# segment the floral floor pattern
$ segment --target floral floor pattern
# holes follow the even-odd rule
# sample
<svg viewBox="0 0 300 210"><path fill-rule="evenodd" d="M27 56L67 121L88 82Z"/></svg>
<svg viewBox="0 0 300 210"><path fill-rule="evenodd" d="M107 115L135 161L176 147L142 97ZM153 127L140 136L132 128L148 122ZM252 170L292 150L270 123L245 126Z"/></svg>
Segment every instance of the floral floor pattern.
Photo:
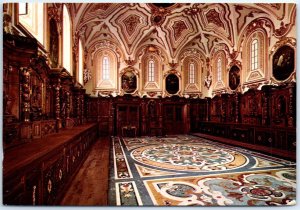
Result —
<svg viewBox="0 0 300 210"><path fill-rule="evenodd" d="M126 138L112 137L111 165L115 166L110 172L109 205L138 206L191 206L195 205L204 206L255 206L262 205L266 206L291 205L296 204L296 164L293 162L269 156L248 150L219 143L193 136L185 135L177 135L179 136Z"/></svg>

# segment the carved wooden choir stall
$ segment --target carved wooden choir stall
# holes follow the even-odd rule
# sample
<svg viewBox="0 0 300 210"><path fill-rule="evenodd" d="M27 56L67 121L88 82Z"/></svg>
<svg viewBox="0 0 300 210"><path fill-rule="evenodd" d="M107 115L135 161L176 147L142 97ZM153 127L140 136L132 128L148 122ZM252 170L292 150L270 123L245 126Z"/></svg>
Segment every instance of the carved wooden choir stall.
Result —
<svg viewBox="0 0 300 210"><path fill-rule="evenodd" d="M49 67L43 54L38 51L37 41L33 39L4 33L4 91L3 99L4 111L3 121L4 125L3 136L4 154L3 169L3 198L4 204L40 205L49 205L57 203L72 177L76 172L97 136L97 127L94 123L84 124L84 98L85 90L63 69Z"/></svg>

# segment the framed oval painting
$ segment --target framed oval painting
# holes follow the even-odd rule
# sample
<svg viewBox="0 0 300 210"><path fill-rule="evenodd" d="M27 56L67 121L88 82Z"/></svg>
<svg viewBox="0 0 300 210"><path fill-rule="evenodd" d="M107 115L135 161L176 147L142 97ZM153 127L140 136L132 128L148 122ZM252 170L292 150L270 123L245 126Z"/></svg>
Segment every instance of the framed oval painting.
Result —
<svg viewBox="0 0 300 210"><path fill-rule="evenodd" d="M127 71L129 72L126 72L122 75L121 80L122 83L121 84L122 89L127 93L133 93L137 88L137 80L136 75L131 71Z"/></svg>
<svg viewBox="0 0 300 210"><path fill-rule="evenodd" d="M273 57L273 75L276 80L280 80L280 81L288 79L294 70L295 65L294 62L295 56L294 49L291 47L286 45L281 47L276 51L276 52Z"/></svg>

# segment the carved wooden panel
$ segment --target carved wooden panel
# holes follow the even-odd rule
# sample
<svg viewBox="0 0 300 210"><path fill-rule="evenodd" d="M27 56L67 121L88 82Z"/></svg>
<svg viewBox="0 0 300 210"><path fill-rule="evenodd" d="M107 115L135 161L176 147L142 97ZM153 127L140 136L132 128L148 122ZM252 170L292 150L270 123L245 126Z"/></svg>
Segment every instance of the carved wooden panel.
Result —
<svg viewBox="0 0 300 210"><path fill-rule="evenodd" d="M244 94L241 99L241 111L242 123L249 124L259 125L262 124L262 96L261 98L262 93L260 91L254 90L250 90Z"/></svg>

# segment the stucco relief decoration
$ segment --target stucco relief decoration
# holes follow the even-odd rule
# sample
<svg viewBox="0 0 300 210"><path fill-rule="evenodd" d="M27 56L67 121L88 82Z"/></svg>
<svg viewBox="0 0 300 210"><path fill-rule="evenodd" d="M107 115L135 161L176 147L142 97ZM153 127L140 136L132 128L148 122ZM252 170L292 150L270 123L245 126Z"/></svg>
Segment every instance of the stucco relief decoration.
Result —
<svg viewBox="0 0 300 210"><path fill-rule="evenodd" d="M186 49L182 54L180 57L180 60L182 60L188 56L201 56L200 53L200 51L194 48L189 48L191 49Z"/></svg>
<svg viewBox="0 0 300 210"><path fill-rule="evenodd" d="M59 15L58 8L56 7L49 7L48 10L48 17L50 21L51 18L55 20L57 24L57 29L59 34L63 33L62 32L61 19Z"/></svg>
<svg viewBox="0 0 300 210"><path fill-rule="evenodd" d="M50 20L52 18L58 22L60 22L60 18L58 14L58 8L54 7L49 7L48 10L48 16Z"/></svg>
<svg viewBox="0 0 300 210"><path fill-rule="evenodd" d="M124 60L127 65L129 66L133 66L136 62L136 60L132 60L130 56L129 55L128 59Z"/></svg>
<svg viewBox="0 0 300 210"><path fill-rule="evenodd" d="M272 3L271 6L272 7L278 10L281 8L281 4L279 3Z"/></svg>
<svg viewBox="0 0 300 210"><path fill-rule="evenodd" d="M92 77L90 69L89 70L85 64L83 75L84 73L83 77L84 75L84 84L86 84Z"/></svg>
<svg viewBox="0 0 300 210"><path fill-rule="evenodd" d="M172 27L174 32L174 38L176 42L182 35L184 31L188 29L188 28L185 23L184 21L175 21Z"/></svg>
<svg viewBox="0 0 300 210"><path fill-rule="evenodd" d="M279 28L277 29L275 29L274 34L276 37L281 37L287 34L290 30L292 25L291 23L285 24L283 23L285 22L281 22L281 24Z"/></svg>
<svg viewBox="0 0 300 210"><path fill-rule="evenodd" d="M118 48L117 47L113 42L106 40L104 40L100 42L95 45L93 49L91 55L92 53L92 60L93 58L95 53L99 50L106 48L106 49L110 49L115 52L116 52L119 57L120 57Z"/></svg>
<svg viewBox="0 0 300 210"><path fill-rule="evenodd" d="M270 31L273 27L272 23L269 20L265 19L257 19L251 23L247 29L247 31L245 35L247 37L254 31L260 28L262 28L266 29L266 27L269 28Z"/></svg>
<svg viewBox="0 0 300 210"><path fill-rule="evenodd" d="M151 10L152 15L151 18L151 23L154 25L160 26L165 20L167 15L171 13L170 12L169 10L165 8L161 8L153 7Z"/></svg>
<svg viewBox="0 0 300 210"><path fill-rule="evenodd" d="M205 78L204 82L204 86L207 87L208 90L211 86L212 82L212 76L210 75L206 75Z"/></svg>
<svg viewBox="0 0 300 210"><path fill-rule="evenodd" d="M211 9L206 15L206 16L208 23L212 23L220 27L224 28L224 24L222 22L220 18L220 14L214 9Z"/></svg>
<svg viewBox="0 0 300 210"><path fill-rule="evenodd" d="M205 77L204 84L205 88L206 86L208 90L211 86L212 82L211 68L210 63L210 59L208 58L206 58L206 61L207 73Z"/></svg>
<svg viewBox="0 0 300 210"><path fill-rule="evenodd" d="M92 9L89 11L94 12L100 10L105 11L109 8L111 4L109 3L97 3L99 4L95 4L94 8L93 6Z"/></svg>
<svg viewBox="0 0 300 210"><path fill-rule="evenodd" d="M140 17L136 15L131 15L129 16L123 20L124 25L125 23L126 29L126 30L129 36L132 36L133 32L134 33L137 26L140 22Z"/></svg>
<svg viewBox="0 0 300 210"><path fill-rule="evenodd" d="M200 9L199 8L199 4L192 4L194 5L190 8L188 8L184 9L184 13L188 15L195 16L199 13Z"/></svg>

